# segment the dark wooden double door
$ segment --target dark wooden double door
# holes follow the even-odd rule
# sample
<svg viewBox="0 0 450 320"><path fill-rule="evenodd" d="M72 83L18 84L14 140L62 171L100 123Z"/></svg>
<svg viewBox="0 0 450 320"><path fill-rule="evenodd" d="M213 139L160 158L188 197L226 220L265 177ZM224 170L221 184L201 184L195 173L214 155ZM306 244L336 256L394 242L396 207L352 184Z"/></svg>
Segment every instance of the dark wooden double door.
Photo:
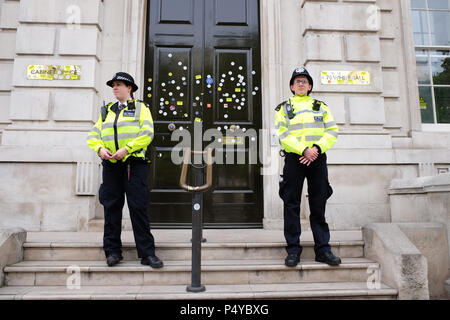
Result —
<svg viewBox="0 0 450 320"><path fill-rule="evenodd" d="M181 189L179 185L181 165L172 163L172 150L179 145L179 141L172 141L172 129L183 130L192 134L192 147L200 140L194 141L194 125L201 125L202 134L212 129L223 134L224 138L219 140L221 147L215 150L215 157L223 155L223 164L214 164L212 188L203 195L203 215L204 227L223 228L261 227L263 215L262 180L259 161L254 161L255 154L250 151L250 143L256 143L251 137L230 139L225 138L227 130L242 132L257 132L261 127L261 106L259 18L259 0L150 0L148 4L146 60L144 98L151 106L155 127L155 137L151 147L151 164L149 178L150 187L149 212L152 227L190 227L192 194ZM235 161L228 165L224 150L231 145L234 149ZM201 149L215 140L211 137L210 141L200 141ZM244 162L236 163L239 156ZM194 180L188 179L189 184Z"/></svg>

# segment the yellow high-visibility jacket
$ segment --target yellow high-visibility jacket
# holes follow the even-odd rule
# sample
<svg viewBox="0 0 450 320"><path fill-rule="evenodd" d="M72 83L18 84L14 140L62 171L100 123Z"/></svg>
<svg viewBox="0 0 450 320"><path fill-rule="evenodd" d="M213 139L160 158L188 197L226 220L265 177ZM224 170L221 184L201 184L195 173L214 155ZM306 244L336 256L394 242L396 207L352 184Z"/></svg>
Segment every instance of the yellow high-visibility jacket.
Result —
<svg viewBox="0 0 450 320"><path fill-rule="evenodd" d="M97 155L101 147L108 149L113 154L118 150L125 147L129 153L121 160L124 162L130 157L145 159L145 153L148 146L152 141L154 136L154 129L153 120L149 108L141 100L129 100L126 107L116 114L113 110L118 108L118 102L106 105L106 117L104 122L101 114L98 120L93 127L87 138L87 144ZM117 160L112 159L108 161L115 163Z"/></svg>
<svg viewBox="0 0 450 320"><path fill-rule="evenodd" d="M315 144L320 148L321 154L327 151L336 143L338 136L338 127L329 108L325 103L318 101L320 108L317 112L313 110L313 105L315 100L308 96L294 96L284 103L280 104L275 115L275 126L280 143L282 147L286 152L295 153L302 155L306 148L312 148ZM292 104L294 117L289 119L286 106L287 103Z"/></svg>

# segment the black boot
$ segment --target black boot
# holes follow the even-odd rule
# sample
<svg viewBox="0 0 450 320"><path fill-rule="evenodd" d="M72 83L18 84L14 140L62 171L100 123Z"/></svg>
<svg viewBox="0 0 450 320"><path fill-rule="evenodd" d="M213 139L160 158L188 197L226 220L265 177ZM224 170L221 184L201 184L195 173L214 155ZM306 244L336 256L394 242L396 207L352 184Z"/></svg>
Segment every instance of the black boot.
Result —
<svg viewBox="0 0 450 320"><path fill-rule="evenodd" d="M334 256L333 252L327 251L326 252L316 255L315 260L315 261L320 262L322 262L332 266L336 266L340 264L341 263L341 259L338 257Z"/></svg>
<svg viewBox="0 0 450 320"><path fill-rule="evenodd" d="M288 254L288 255L285 260L285 265L289 267L293 267L297 266L297 265L300 261L300 256L296 254Z"/></svg>
<svg viewBox="0 0 450 320"><path fill-rule="evenodd" d="M112 254L108 256L106 260L108 266L111 267L119 263L123 258L122 256L114 255L116 254Z"/></svg>

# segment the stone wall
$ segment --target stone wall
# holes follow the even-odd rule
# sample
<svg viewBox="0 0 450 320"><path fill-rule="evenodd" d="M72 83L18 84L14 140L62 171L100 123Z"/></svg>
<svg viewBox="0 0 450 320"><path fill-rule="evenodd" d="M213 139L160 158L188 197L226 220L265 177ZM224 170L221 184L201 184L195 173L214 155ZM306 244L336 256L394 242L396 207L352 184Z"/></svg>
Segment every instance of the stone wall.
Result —
<svg viewBox="0 0 450 320"><path fill-rule="evenodd" d="M275 167L264 175L264 227L268 229L282 229L282 203L278 196L278 174L284 162L278 158L278 143L273 134L274 107L291 95L288 84L293 68L305 64L315 80L313 96L326 102L330 107L340 127L340 136L336 145L328 154L330 180L335 192L329 202L327 214L331 227L337 229L359 228L369 222L390 222L391 216L388 188L392 179L408 179L448 172L450 168L450 133L423 133L421 129L411 23L409 15L409 0L392 1L382 0L348 1L260 0L262 69L263 117L265 163L273 162ZM0 170L5 178L0 190L2 227L15 227L22 222L30 230L86 230L92 218L102 218L102 211L96 196L100 180L99 159L86 147L85 138L97 116L100 103L113 99L112 93L105 84L117 70L129 71L139 83L143 83L146 0L0 0L0 36L7 45L0 47ZM77 64L82 66L82 80L66 81L26 80L26 69L29 64ZM365 70L371 72L371 84L367 86L341 86L320 84L321 70ZM303 195L302 218L308 218L307 197ZM10 189L20 194L10 196Z"/></svg>

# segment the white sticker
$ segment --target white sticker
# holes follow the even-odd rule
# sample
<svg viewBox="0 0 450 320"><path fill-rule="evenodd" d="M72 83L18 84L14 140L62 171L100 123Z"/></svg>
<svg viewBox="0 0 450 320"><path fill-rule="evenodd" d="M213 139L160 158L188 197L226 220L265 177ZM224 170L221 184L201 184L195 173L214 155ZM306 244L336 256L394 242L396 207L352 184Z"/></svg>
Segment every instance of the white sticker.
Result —
<svg viewBox="0 0 450 320"><path fill-rule="evenodd" d="M172 56L172 53L169 53L168 56L170 58L172 58L173 54Z"/></svg>

